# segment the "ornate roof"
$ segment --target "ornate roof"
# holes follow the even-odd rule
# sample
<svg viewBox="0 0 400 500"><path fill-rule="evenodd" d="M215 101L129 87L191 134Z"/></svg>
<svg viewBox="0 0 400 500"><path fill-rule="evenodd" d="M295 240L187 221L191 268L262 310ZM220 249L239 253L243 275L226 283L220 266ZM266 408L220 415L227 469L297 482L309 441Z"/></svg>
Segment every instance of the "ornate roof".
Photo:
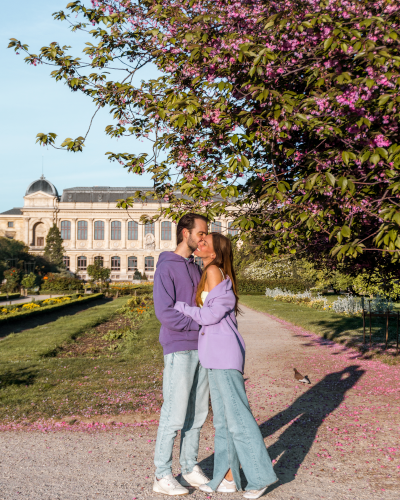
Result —
<svg viewBox="0 0 400 500"><path fill-rule="evenodd" d="M53 184L49 181L42 175L39 179L33 182L29 185L25 194L26 195L32 194L39 191L58 197L58 193L57 190Z"/></svg>
<svg viewBox="0 0 400 500"><path fill-rule="evenodd" d="M125 199L134 195L136 191L146 192L155 190L151 187L109 187L95 186L93 187L77 187L64 189L61 198L61 202L81 202L102 203L115 202L119 199ZM160 201L150 198L146 201L149 203L160 203Z"/></svg>

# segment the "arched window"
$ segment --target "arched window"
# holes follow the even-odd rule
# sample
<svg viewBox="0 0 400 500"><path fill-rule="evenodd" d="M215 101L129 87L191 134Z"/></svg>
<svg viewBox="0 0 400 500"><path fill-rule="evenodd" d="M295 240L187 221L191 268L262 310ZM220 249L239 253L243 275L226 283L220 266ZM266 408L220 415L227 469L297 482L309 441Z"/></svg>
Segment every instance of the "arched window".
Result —
<svg viewBox="0 0 400 500"><path fill-rule="evenodd" d="M146 223L145 226L145 235L150 234L155 235L155 224L154 222L152 223Z"/></svg>
<svg viewBox="0 0 400 500"><path fill-rule="evenodd" d="M221 222L217 221L213 221L211 225L211 232L222 233L222 226Z"/></svg>
<svg viewBox="0 0 400 500"><path fill-rule="evenodd" d="M119 271L121 266L120 264L121 260L120 257L115 256L111 258L111 270L115 271Z"/></svg>
<svg viewBox="0 0 400 500"><path fill-rule="evenodd" d="M119 221L112 221L111 224L111 240L121 240L121 222Z"/></svg>
<svg viewBox="0 0 400 500"><path fill-rule="evenodd" d="M104 240L104 221L94 221L94 239L97 240Z"/></svg>
<svg viewBox="0 0 400 500"><path fill-rule="evenodd" d="M77 228L78 229L77 234L77 239L80 240L87 240L88 234L88 225L87 221L78 221Z"/></svg>
<svg viewBox="0 0 400 500"><path fill-rule="evenodd" d="M239 231L236 227L232 227L233 222L229 222L228 225L228 234L232 236L236 236L239 232Z"/></svg>
<svg viewBox="0 0 400 500"><path fill-rule="evenodd" d="M137 270L137 257L131 256L129 257L128 258L128 271L133 271Z"/></svg>
<svg viewBox="0 0 400 500"><path fill-rule="evenodd" d="M161 223L161 240L171 240L171 222L167 221L165 221Z"/></svg>
<svg viewBox="0 0 400 500"><path fill-rule="evenodd" d="M78 269L81 270L86 270L87 266L87 258L85 256L82 256L78 257Z"/></svg>
<svg viewBox="0 0 400 500"><path fill-rule="evenodd" d="M195 255L194 261L196 264L200 266L200 268L203 268L203 262L201 258L200 257L196 257Z"/></svg>
<svg viewBox="0 0 400 500"><path fill-rule="evenodd" d="M71 222L69 221L61 221L61 238L64 240L70 240L71 238Z"/></svg>
<svg viewBox="0 0 400 500"><path fill-rule="evenodd" d="M129 221L128 226L128 240L138 240L138 223L135 221Z"/></svg>
<svg viewBox="0 0 400 500"><path fill-rule="evenodd" d="M67 271L68 270L70 269L70 257L66 256L63 256L63 263Z"/></svg>
<svg viewBox="0 0 400 500"><path fill-rule="evenodd" d="M145 272L148 271L146 272L154 271L154 257L148 256L146 257L145 258Z"/></svg>
<svg viewBox="0 0 400 500"><path fill-rule="evenodd" d="M102 256L95 256L94 258L94 262L99 264L102 268L104 264L104 260Z"/></svg>

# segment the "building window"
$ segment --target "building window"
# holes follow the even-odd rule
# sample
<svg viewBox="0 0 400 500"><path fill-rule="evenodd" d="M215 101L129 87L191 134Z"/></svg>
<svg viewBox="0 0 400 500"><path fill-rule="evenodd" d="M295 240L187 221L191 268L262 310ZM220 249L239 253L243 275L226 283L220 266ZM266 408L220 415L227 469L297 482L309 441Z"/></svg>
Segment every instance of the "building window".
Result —
<svg viewBox="0 0 400 500"><path fill-rule="evenodd" d="M81 270L86 270L87 266L87 258L85 256L82 256L78 257L78 269Z"/></svg>
<svg viewBox="0 0 400 500"><path fill-rule="evenodd" d="M104 221L95 221L94 224L94 239L97 240L104 240Z"/></svg>
<svg viewBox="0 0 400 500"><path fill-rule="evenodd" d="M69 221L61 221L61 238L64 240L70 240L71 238L71 222Z"/></svg>
<svg viewBox="0 0 400 500"><path fill-rule="evenodd" d="M128 271L135 271L137 268L138 267L137 262L137 257L131 256L132 257L128 257Z"/></svg>
<svg viewBox="0 0 400 500"><path fill-rule="evenodd" d="M14 226L14 222L12 221L8 221L8 226L9 228L13 228Z"/></svg>
<svg viewBox="0 0 400 500"><path fill-rule="evenodd" d="M235 227L232 227L233 222L229 222L228 225L228 234L232 236L235 236L239 234L239 230Z"/></svg>
<svg viewBox="0 0 400 500"><path fill-rule="evenodd" d="M102 256L98 256L94 257L94 259L95 264L96 263L100 263L99 264L102 268L104 264L104 260Z"/></svg>
<svg viewBox="0 0 400 500"><path fill-rule="evenodd" d="M32 272L34 272L35 268L35 261L24 261L24 273L28 274Z"/></svg>
<svg viewBox="0 0 400 500"><path fill-rule="evenodd" d="M115 271L119 271L121 267L120 262L121 262L120 257L115 256L111 258L111 269Z"/></svg>
<svg viewBox="0 0 400 500"><path fill-rule="evenodd" d="M68 270L70 269L70 257L66 256L63 256L63 263L67 271Z"/></svg>
<svg viewBox="0 0 400 500"><path fill-rule="evenodd" d="M135 221L130 221L128 224L128 240L138 240L138 223Z"/></svg>
<svg viewBox="0 0 400 500"><path fill-rule="evenodd" d="M154 270L154 257L148 256L146 257L145 258L145 272L155 271Z"/></svg>
<svg viewBox="0 0 400 500"><path fill-rule="evenodd" d="M171 222L167 221L165 221L161 223L161 240L170 240L172 239L171 232Z"/></svg>
<svg viewBox="0 0 400 500"><path fill-rule="evenodd" d="M78 221L77 228L78 228L77 235L77 239L80 240L87 240L88 234L88 225L87 221Z"/></svg>
<svg viewBox="0 0 400 500"><path fill-rule="evenodd" d="M222 226L221 222L217 221L213 221L211 225L211 232L222 233Z"/></svg>
<svg viewBox="0 0 400 500"><path fill-rule="evenodd" d="M44 245L44 237L37 237L37 246L39 247L43 247Z"/></svg>
<svg viewBox="0 0 400 500"><path fill-rule="evenodd" d="M154 222L152 223L146 223L145 226L145 235L150 234L155 235L155 224Z"/></svg>
<svg viewBox="0 0 400 500"><path fill-rule="evenodd" d="M199 266L201 267L199 268L203 268L203 263L202 258L194 256L196 257L194 257L194 262Z"/></svg>
<svg viewBox="0 0 400 500"><path fill-rule="evenodd" d="M111 240L121 240L121 222L119 221L112 221L111 224Z"/></svg>

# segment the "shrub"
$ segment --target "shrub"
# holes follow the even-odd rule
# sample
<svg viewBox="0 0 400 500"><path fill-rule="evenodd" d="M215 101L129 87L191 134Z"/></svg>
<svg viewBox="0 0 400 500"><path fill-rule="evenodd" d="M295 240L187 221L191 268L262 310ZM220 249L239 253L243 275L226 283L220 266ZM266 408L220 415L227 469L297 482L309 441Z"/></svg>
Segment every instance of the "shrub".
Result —
<svg viewBox="0 0 400 500"><path fill-rule="evenodd" d="M268 280L238 279L238 293L246 294L248 293L252 294L257 293L264 296L266 288L279 288L287 290L294 293L303 292L310 288L313 285L300 279L290 278L292 279Z"/></svg>
<svg viewBox="0 0 400 500"><path fill-rule="evenodd" d="M8 295L8 297L8 299L6 294L4 294L0 295L0 301L12 300L15 299L20 298L20 293L13 293Z"/></svg>
<svg viewBox="0 0 400 500"><path fill-rule="evenodd" d="M51 273L44 277L42 286L41 287L41 291L60 291L79 290L83 290L83 282L78 278L71 277L59 274Z"/></svg>
<svg viewBox="0 0 400 500"><path fill-rule="evenodd" d="M293 293L286 290L282 290L278 288L272 289L267 288L265 294L266 296L274 299L280 301L290 303L306 305L308 307L319 309L327 309L329 308L327 299L319 294L314 298L309 290L302 293Z"/></svg>
<svg viewBox="0 0 400 500"><path fill-rule="evenodd" d="M396 300L400 295L400 282L399 275L395 275L394 273L386 273L385 276L381 275L377 270L370 275L367 273L361 273L354 279L353 286L355 293L362 295L378 296L390 298Z"/></svg>
<svg viewBox="0 0 400 500"><path fill-rule="evenodd" d="M332 307L333 311L337 313L348 314L356 314L362 312L362 305L360 299L349 294L344 297L340 297L332 303Z"/></svg>

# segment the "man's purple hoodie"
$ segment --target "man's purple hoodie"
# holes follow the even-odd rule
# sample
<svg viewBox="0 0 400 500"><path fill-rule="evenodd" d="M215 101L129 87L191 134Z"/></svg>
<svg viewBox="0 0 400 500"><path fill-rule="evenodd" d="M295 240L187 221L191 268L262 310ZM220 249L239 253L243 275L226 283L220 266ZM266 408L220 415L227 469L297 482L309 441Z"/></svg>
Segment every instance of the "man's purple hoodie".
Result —
<svg viewBox="0 0 400 500"><path fill-rule="evenodd" d="M164 355L180 351L198 349L199 326L195 321L173 308L177 301L187 302L190 306L196 306L195 299L197 289L201 276L201 269L194 261L193 255L186 259L172 252L162 252L159 257L154 278L154 302L156 315L161 324L159 340L163 348Z"/></svg>

